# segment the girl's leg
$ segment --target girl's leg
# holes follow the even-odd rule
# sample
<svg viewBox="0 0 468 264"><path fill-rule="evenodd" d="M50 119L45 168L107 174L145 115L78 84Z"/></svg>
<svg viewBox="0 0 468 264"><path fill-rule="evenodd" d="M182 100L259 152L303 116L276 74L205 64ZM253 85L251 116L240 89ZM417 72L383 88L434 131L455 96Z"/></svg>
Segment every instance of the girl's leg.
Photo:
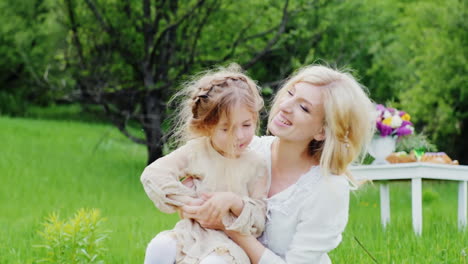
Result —
<svg viewBox="0 0 468 264"><path fill-rule="evenodd" d="M203 259L200 263L201 264L228 264L228 263L225 258L216 254L210 254L210 255Z"/></svg>
<svg viewBox="0 0 468 264"><path fill-rule="evenodd" d="M176 240L170 236L166 234L158 234L147 246L144 264L174 264L176 257Z"/></svg>

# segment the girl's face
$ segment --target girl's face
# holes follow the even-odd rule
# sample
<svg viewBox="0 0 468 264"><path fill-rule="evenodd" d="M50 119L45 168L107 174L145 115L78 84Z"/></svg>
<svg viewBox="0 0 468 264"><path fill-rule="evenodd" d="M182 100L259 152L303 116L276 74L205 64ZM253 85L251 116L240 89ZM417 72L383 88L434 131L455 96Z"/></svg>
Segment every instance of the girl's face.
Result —
<svg viewBox="0 0 468 264"><path fill-rule="evenodd" d="M231 128L225 115L223 116L215 127L211 135L211 143L216 150L223 155L229 157L237 157L244 151L251 141L255 133L256 125L256 121L253 114L245 107L236 107L231 115L230 120Z"/></svg>
<svg viewBox="0 0 468 264"><path fill-rule="evenodd" d="M311 84L303 82L298 82L289 89L286 94L279 98L279 105L277 113L273 113L274 117L268 125L269 132L280 138L291 141L304 141L305 144L309 144L313 139L320 141L325 139L324 135L323 122L324 118L323 99L321 88Z"/></svg>

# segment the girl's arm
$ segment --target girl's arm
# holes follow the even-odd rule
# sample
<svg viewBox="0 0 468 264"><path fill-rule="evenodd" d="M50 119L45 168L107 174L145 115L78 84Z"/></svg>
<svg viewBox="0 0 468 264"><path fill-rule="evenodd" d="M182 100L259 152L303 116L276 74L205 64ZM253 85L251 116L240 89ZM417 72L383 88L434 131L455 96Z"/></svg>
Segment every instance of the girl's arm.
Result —
<svg viewBox="0 0 468 264"><path fill-rule="evenodd" d="M221 229L234 230L246 235L251 234L257 237L263 232L265 222L266 206L265 200L267 193L267 169L264 163L258 163L258 167L255 173L255 178L250 181L246 187L248 190L249 196L242 197L232 192L217 192L204 195L201 197L206 200L204 204L200 206L185 206L182 208L184 212L184 217L191 218L199 222L202 227L213 229Z"/></svg>
<svg viewBox="0 0 468 264"><path fill-rule="evenodd" d="M146 167L141 176L141 181L146 192L149 197L160 210L167 213L174 213L177 209L185 204L192 202L196 195L194 190L183 185L179 180L186 174L185 171L189 163L189 159L191 151L191 147L189 143L165 156L155 161Z"/></svg>
<svg viewBox="0 0 468 264"><path fill-rule="evenodd" d="M223 218L223 222L227 230L237 231L245 235L252 235L256 237L260 236L264 230L266 214L266 201L268 190L268 170L265 163L259 161L259 164L256 170L255 175L256 177L249 181L247 185L249 196L242 197L243 205L240 214L228 215Z"/></svg>
<svg viewBox="0 0 468 264"><path fill-rule="evenodd" d="M224 216L226 216L230 212L238 217L243 212L244 203L243 198L233 192L214 192L212 193L208 193L202 194L201 198L205 201L200 205L186 205L182 207L182 211L185 218L190 218L196 220L202 227L210 229L224 230L225 227L222 220Z"/></svg>

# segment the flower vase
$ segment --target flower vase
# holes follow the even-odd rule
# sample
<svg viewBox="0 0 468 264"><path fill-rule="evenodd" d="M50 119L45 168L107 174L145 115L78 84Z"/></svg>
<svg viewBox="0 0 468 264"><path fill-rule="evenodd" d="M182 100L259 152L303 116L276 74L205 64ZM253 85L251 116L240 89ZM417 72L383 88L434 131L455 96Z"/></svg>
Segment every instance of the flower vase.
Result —
<svg viewBox="0 0 468 264"><path fill-rule="evenodd" d="M369 154L375 159L372 163L372 165L379 165L386 164L390 163L386 160L386 157L390 155L395 149L396 145L396 137L388 136L384 137L378 136L374 136L370 144L369 149Z"/></svg>

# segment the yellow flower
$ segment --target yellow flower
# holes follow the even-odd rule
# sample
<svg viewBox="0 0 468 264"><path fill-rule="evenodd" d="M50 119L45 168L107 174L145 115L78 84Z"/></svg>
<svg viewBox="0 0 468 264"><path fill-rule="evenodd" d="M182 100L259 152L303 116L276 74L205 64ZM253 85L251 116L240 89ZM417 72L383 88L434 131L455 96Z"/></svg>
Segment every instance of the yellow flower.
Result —
<svg viewBox="0 0 468 264"><path fill-rule="evenodd" d="M390 126L392 122L392 117L387 117L389 118L385 118L382 122L384 124L388 126Z"/></svg>
<svg viewBox="0 0 468 264"><path fill-rule="evenodd" d="M408 113L406 113L400 118L405 121L410 121L411 117Z"/></svg>

